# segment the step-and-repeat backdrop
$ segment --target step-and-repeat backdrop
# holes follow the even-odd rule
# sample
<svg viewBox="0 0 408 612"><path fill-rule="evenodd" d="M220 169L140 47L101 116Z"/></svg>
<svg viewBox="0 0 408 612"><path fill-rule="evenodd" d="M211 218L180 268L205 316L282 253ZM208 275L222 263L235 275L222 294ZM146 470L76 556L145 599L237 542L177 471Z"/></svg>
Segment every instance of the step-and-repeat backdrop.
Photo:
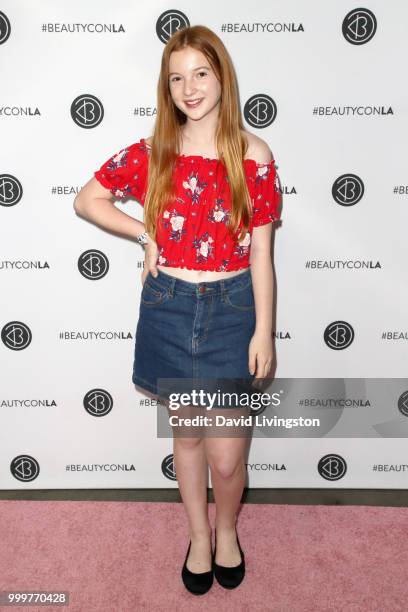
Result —
<svg viewBox="0 0 408 612"><path fill-rule="evenodd" d="M407 260L407 194L406 135L408 130L406 80L401 59L407 56L407 3L371 1L366 5L323 1L207 2L203 5L98 1L5 0L0 7L0 184L1 292L0 485L1 489L177 487L170 437L158 435L158 403L132 384L134 339L139 309L144 252L135 242L107 231L75 215L73 198L107 158L125 146L151 134L156 116L156 88L163 46L174 31L187 25L205 24L221 37L232 57L238 77L245 128L267 141L275 157L283 193L282 222L274 232L274 260L277 283L277 309L274 335L277 358L275 379L266 390L273 402L252 409L257 421L247 462L249 487L405 488L407 476L408 389ZM141 221L144 209L133 200L114 204Z"/></svg>

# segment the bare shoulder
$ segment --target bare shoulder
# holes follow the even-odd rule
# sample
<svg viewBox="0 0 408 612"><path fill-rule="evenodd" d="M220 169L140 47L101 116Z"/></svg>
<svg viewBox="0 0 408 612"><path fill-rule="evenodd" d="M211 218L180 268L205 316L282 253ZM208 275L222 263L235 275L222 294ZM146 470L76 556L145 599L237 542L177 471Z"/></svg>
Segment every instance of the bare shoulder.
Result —
<svg viewBox="0 0 408 612"><path fill-rule="evenodd" d="M252 159L259 163L267 163L274 159L273 155L267 142L258 136L247 131L242 131L242 133L246 139L248 143L248 148L245 157L248 159Z"/></svg>
<svg viewBox="0 0 408 612"><path fill-rule="evenodd" d="M144 139L144 140L146 144L150 147L151 147L151 143L152 137L150 136Z"/></svg>

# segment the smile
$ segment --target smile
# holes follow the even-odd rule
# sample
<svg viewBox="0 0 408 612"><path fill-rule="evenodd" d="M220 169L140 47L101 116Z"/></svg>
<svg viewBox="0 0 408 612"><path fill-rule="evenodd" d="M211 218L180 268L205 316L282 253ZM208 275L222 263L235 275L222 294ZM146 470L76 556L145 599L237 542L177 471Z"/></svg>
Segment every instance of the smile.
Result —
<svg viewBox="0 0 408 612"><path fill-rule="evenodd" d="M197 107L201 102L203 99L203 98L192 101L185 101L186 106L193 108Z"/></svg>

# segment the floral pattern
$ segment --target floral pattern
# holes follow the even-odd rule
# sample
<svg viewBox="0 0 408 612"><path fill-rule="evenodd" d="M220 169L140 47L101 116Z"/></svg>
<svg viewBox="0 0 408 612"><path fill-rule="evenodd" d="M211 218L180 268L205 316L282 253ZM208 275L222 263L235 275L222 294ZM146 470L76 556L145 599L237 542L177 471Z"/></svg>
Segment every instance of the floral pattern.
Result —
<svg viewBox="0 0 408 612"><path fill-rule="evenodd" d="M112 157L109 161L107 166L107 170L111 173L115 173L119 168L125 168L127 165L128 154L128 150L129 149L125 148ZM131 188L129 184L125 184L120 187L113 187L112 192L115 197L119 198L123 198L130 194Z"/></svg>
<svg viewBox="0 0 408 612"><path fill-rule="evenodd" d="M196 251L196 262L201 263L208 260L210 258L214 259L214 240L209 233L210 232L205 232L198 240L196 237L193 241L193 247Z"/></svg>
<svg viewBox="0 0 408 612"><path fill-rule="evenodd" d="M234 254L237 254L239 258L247 257L249 254L250 250L251 236L249 232L246 232L246 234L243 239L234 245L235 246L234 250Z"/></svg>
<svg viewBox="0 0 408 612"><path fill-rule="evenodd" d="M228 233L227 225L231 212L229 181L222 163L218 160L195 156L179 155L176 160L173 178L176 185L176 197L170 206L166 208L160 220L160 243L157 264L165 266L182 267L190 269L222 271L248 268L253 228L280 219L281 187L274 160L262 164L248 158L242 162L253 206L249 230L241 240L233 240ZM141 140L121 150L106 161L94 174L98 181L117 198L122 200L131 195L143 205L146 195L149 152L145 139Z"/></svg>
<svg viewBox="0 0 408 612"><path fill-rule="evenodd" d="M215 206L210 209L207 218L209 222L214 223L218 223L222 222L226 225L230 215L230 210L222 206L223 199L216 199Z"/></svg>
<svg viewBox="0 0 408 612"><path fill-rule="evenodd" d="M113 156L111 161L109 162L108 167L109 170L114 170L122 166L126 166L127 164L128 149L125 148L117 154Z"/></svg>
<svg viewBox="0 0 408 612"><path fill-rule="evenodd" d="M204 189L208 184L200 180L197 172L189 175L188 180L183 182L183 187L185 190L187 196L191 198L193 204L200 202L200 196Z"/></svg>
<svg viewBox="0 0 408 612"><path fill-rule="evenodd" d="M174 207L171 211L167 210L163 213L162 226L166 230L168 230L168 238L173 241L180 242L183 235L187 233L187 229L183 228L185 217L178 212Z"/></svg>

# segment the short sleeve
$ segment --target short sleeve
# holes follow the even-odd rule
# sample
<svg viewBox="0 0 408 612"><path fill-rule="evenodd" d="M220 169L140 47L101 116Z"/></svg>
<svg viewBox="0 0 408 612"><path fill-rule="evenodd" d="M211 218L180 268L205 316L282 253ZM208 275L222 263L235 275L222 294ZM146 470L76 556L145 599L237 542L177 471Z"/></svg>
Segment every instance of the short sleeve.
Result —
<svg viewBox="0 0 408 612"><path fill-rule="evenodd" d="M94 174L95 178L117 198L122 200L130 196L134 196L143 206L146 193L148 166L148 153L147 148L143 141L137 142L122 149L110 157Z"/></svg>
<svg viewBox="0 0 408 612"><path fill-rule="evenodd" d="M253 220L253 227L265 225L281 218L281 194L279 177L276 171L275 161L273 160L265 164L256 164L256 170L254 182L254 197Z"/></svg>

